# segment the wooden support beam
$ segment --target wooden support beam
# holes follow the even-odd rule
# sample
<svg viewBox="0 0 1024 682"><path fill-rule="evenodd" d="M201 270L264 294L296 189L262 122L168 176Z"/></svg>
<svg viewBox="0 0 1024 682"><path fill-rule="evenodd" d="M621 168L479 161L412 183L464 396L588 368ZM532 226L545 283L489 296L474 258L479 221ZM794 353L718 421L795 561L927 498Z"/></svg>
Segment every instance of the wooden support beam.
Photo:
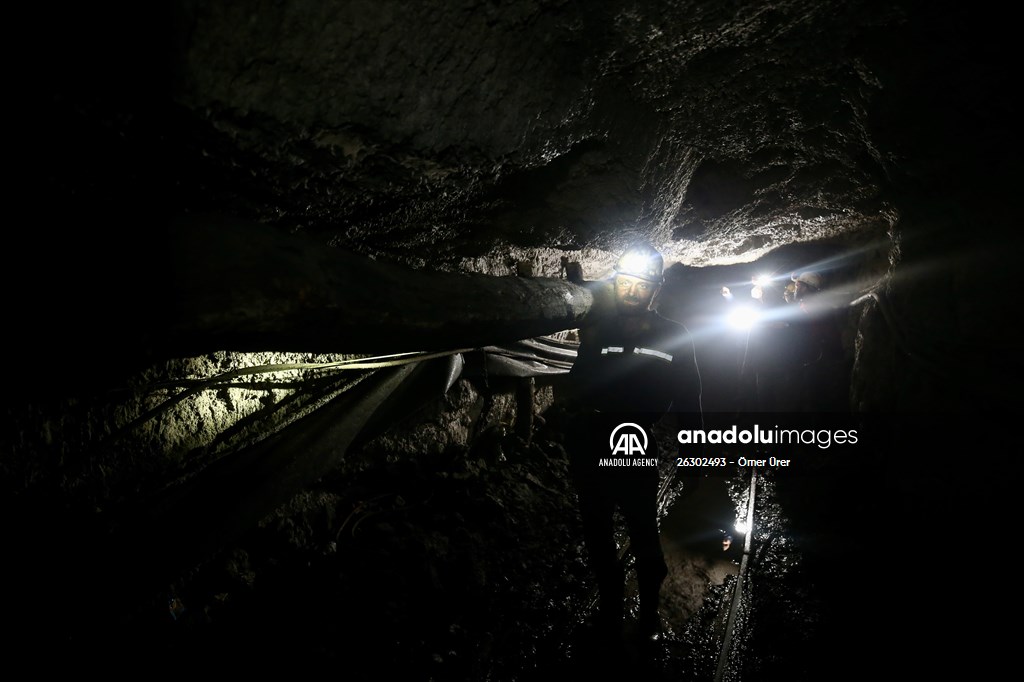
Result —
<svg viewBox="0 0 1024 682"><path fill-rule="evenodd" d="M169 266L174 277L172 297L159 311L160 324L152 342L157 345L171 341L171 349L309 352L393 352L447 349L508 342L576 327L590 309L594 298L588 289L561 279L461 274L414 269L357 255L262 225L193 221L176 225L171 230L174 252Z"/></svg>
<svg viewBox="0 0 1024 682"><path fill-rule="evenodd" d="M55 382L117 385L122 377L164 360L224 350L329 353L381 353L466 348L514 341L577 327L595 304L591 289L563 279L452 273L413 268L348 252L271 226L217 215L202 215L163 220L148 228L145 239L107 244L85 238L54 247L47 257L47 287L26 287L16 301L14 320L25 320L14 335L15 351L42 361L24 366L15 383L25 390L37 386L49 395ZM89 356L83 356L77 342L88 341Z"/></svg>

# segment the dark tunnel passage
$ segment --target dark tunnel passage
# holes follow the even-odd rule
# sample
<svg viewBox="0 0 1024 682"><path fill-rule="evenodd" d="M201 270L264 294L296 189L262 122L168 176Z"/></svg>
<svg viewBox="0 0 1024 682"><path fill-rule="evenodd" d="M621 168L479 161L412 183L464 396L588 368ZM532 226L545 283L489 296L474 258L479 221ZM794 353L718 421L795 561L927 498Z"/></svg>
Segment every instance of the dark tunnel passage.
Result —
<svg viewBox="0 0 1024 682"><path fill-rule="evenodd" d="M699 451L733 458L724 470L676 467L675 431L663 425L661 525L669 572L662 597L663 636L655 642L631 641L620 650L596 649L579 628L594 608L594 586L582 545L574 490L568 477L561 393L577 345L575 329L522 341L404 356L215 352L157 363L118 388L72 398L38 397L15 415L25 460L6 463L26 478L8 499L8 518L25 520L7 537L11 554L20 558L10 579L27 644L92 665L130 666L162 659L183 666L230 663L244 669L276 664L343 667L358 679L545 679L610 671L653 679L794 679L865 674L883 658L909 674L938 664L905 639L913 632L956 638L982 615L960 604L947 566L908 578L879 568L879 563L913 561L917 544L949 539L967 553L974 512L945 506L951 498L997 512L1007 500L989 496L1003 487L998 456L954 486L939 467L949 465L947 415L874 413L853 408L858 392L854 367L869 244L853 252L824 244L786 250L762 262L714 268L671 268L658 304L661 314L684 321L693 337L701 375L703 423L709 430L737 424L859 431L862 443L848 453L808 448L769 452L805 466L793 472L770 464L738 465L735 456L760 457L735 444ZM757 273L774 272L780 292L804 264L827 265L832 286L840 384L779 409L763 404L751 370L759 328L731 325L733 308L760 303L750 295ZM751 474L760 475L753 530L743 527ZM890 604L920 611L914 630L887 612ZM866 638L871 642L872 657L854 657ZM628 566L628 538L619 535ZM932 603L929 587L945 595Z"/></svg>
<svg viewBox="0 0 1024 682"><path fill-rule="evenodd" d="M20 219L7 231L8 337L0 489L8 657L36 671L324 670L351 679L518 681L613 676L649 680L807 680L1001 675L1013 648L1005 569L1013 539L1021 344L1011 315L1016 267L1017 122L1009 103L1016 58L1006 23L968 8L925 2L595 2L584 7L544 0L401 3L204 3L170 0L145 9L121 3L21 14L42 48L22 65L14 197ZM618 319L611 281L619 253L638 238L655 244L665 259L656 312L685 326L700 377L700 411L657 422L659 534L669 570L660 598L660 635L640 638L636 559L619 515L615 541L627 579L625 636L610 647L588 634L598 597L571 472L571 372L584 328Z"/></svg>

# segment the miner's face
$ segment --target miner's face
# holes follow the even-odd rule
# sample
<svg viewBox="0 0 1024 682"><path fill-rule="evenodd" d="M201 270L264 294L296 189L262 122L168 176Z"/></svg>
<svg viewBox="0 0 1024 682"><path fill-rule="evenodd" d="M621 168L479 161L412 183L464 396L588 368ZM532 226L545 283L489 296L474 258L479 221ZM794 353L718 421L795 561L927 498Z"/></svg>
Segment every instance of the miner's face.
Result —
<svg viewBox="0 0 1024 682"><path fill-rule="evenodd" d="M640 278L621 274L616 276L614 281L616 306L620 314L639 314L647 311L660 285Z"/></svg>
<svg viewBox="0 0 1024 682"><path fill-rule="evenodd" d="M802 301L811 294L815 292L815 290L804 282L798 281L795 284L795 299L798 301Z"/></svg>

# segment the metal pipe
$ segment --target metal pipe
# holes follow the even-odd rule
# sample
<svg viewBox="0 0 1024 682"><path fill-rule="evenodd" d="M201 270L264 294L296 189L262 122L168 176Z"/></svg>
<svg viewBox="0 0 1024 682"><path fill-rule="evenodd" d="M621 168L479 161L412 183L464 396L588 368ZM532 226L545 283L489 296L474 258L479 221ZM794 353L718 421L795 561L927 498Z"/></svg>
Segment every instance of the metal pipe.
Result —
<svg viewBox="0 0 1024 682"><path fill-rule="evenodd" d="M754 526L754 508L756 491L757 475L756 469L752 469L747 512L747 530L741 562L731 601L725 632L725 636L719 658L714 682L722 682L727 668L728 657L732 641L732 636L739 604L741 597L751 549Z"/></svg>

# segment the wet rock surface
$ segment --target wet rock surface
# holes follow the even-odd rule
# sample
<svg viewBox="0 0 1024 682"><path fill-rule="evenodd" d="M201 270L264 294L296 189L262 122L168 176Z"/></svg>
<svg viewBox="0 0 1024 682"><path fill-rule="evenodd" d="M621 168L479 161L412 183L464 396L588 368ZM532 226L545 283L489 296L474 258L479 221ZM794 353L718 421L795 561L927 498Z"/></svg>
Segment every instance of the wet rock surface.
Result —
<svg viewBox="0 0 1024 682"><path fill-rule="evenodd" d="M152 496L170 478L201 479L206 468L264 429L272 430L290 409L321 404L311 375L297 383L285 373L270 373L246 382L240 378L170 406L160 402L196 380L173 380L137 405L128 400L109 422L123 427L149 408L166 408L151 415L172 425L204 413L211 421L207 435L182 427L194 440L154 446L150 429L129 430L115 450L96 449L89 439L71 447L80 424L69 413L58 426L58 451L83 463L80 471L54 462L25 469L35 484L9 498L10 512L31 519L10 545L21 561L12 581L21 588L13 609L25 627L18 636L31 651L42 649L85 665L139 666L158 659L180 666L228 665L249 671L273 663L341 667L357 678L525 680L615 666L625 671L640 667L652 674L678 674L707 642L700 630L685 635L691 615L703 609L714 621L718 601L706 606L714 548L699 542L692 555L676 564L663 601L664 637L653 645L631 637L608 648L589 639L584 625L593 601L593 584L581 543L579 521L550 384L542 384L533 395L534 426L528 443L517 435L515 387L506 381L459 380L446 395L432 397L381 435L348 452L341 466L307 487L207 559L188 565L195 552L186 536L143 537L113 532L130 522L131 500L108 458L166 451L168 460L135 461L150 470L140 497ZM247 360L276 360L218 354L170 370L203 374L234 371ZM185 564L185 570L127 574L126 567L152 570L135 556L151 543L166 566ZM247 414L224 432L215 422L227 402ZM298 390L284 411L272 409L275 392ZM666 489L665 513L674 508L683 488L677 482ZM447 428L449 439L436 438L437 428ZM17 462L8 461L6 471L17 474ZM63 495L64 506L44 506ZM99 443L117 427L96 435ZM141 531L159 534L156 524Z"/></svg>
<svg viewBox="0 0 1024 682"><path fill-rule="evenodd" d="M560 434L557 403L542 383L529 444L515 433L516 407L510 385L493 378L489 385L462 379L444 396L434 396L387 432L351 451L342 466L309 485L208 559L161 582L150 578L131 588L103 571L132 560L136 547L109 545L98 509L87 515L83 506L124 490L98 466L77 471L71 496L43 495L62 470L26 469L38 487L31 505L22 494L6 498L8 517L26 520L8 540L15 562L13 606L26 652L40 650L80 664L136 667L158 659L182 666L228 665L250 671L272 663L311 667L337 666L356 679L375 679L382 675L425 680L526 680L607 672L656 679L709 679L717 672L726 636L731 637L725 679L820 679L822 675L865 675L881 666L907 672L942 669L946 663L966 666L984 637L999 641L1000 631L966 631L975 618L995 623L1001 601L981 598L971 586L955 580L971 567L945 550L955 542L996 543L993 521L1007 518L1012 483L994 437L976 442L990 463L967 470L960 456L972 442L950 438L935 419L856 422L876 444L853 460L831 452L798 476L763 471L758 482L751 547L731 629L728 619L740 573L742 533L723 551L722 531L746 513L750 471L699 480L675 477L666 489L662 532L671 573L662 592L663 633L653 642L635 636L635 595L630 585L626 637L612 644L593 639L585 627L594 596ZM237 387L236 406L256 390L282 390L273 381ZM187 547L156 541L168 565ZM451 426L449 441L428 436L445 422ZM954 647L938 659L929 653L934 643ZM74 433L68 416L61 437ZM997 659L975 663L983 670Z"/></svg>
<svg viewBox="0 0 1024 682"><path fill-rule="evenodd" d="M575 516L558 449L538 447L509 450L505 461L465 460L430 454L367 468L352 478L331 477L268 518L257 531L194 578L175 586L173 595L186 607L182 616L161 625L167 654L201 660L211 657L225 662L256 648L270 658L303 660L361 671L362 679L396 676L408 679L517 679L531 666L556 656L589 584L575 539Z"/></svg>

